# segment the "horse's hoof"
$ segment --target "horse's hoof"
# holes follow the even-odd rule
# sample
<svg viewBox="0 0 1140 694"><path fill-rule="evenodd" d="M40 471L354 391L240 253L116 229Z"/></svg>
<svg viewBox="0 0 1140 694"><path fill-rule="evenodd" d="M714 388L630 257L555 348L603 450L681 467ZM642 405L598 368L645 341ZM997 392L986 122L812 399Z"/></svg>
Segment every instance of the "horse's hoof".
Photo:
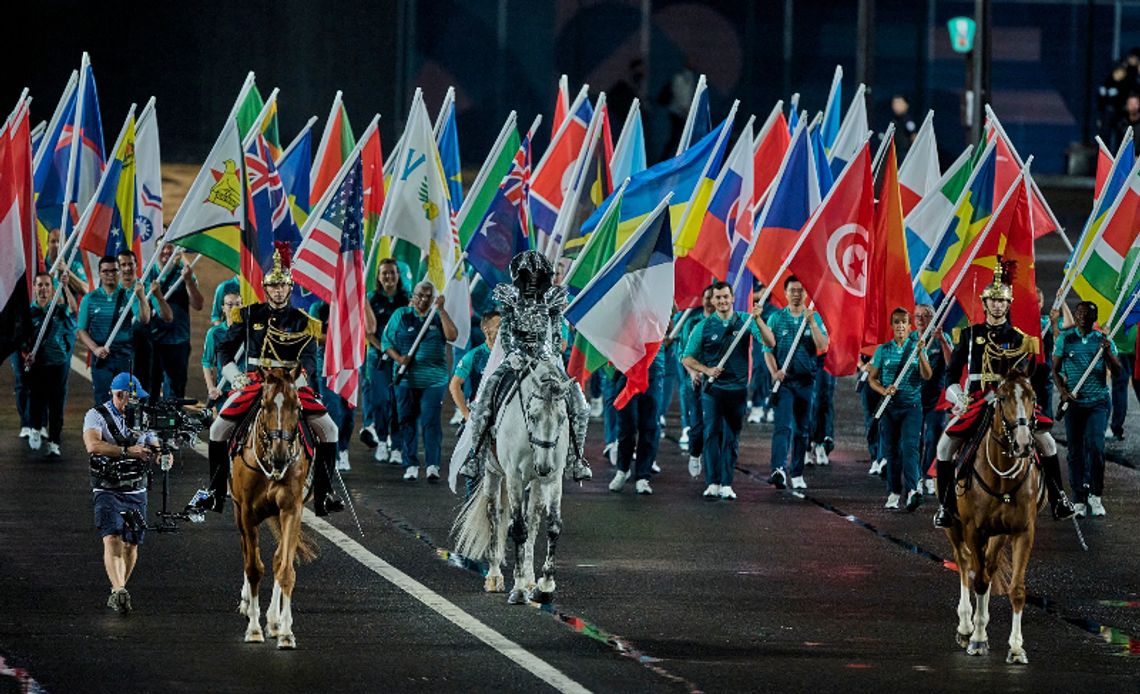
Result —
<svg viewBox="0 0 1140 694"><path fill-rule="evenodd" d="M966 650L967 654L971 656L989 656L989 648L988 641L980 641L980 642L971 640Z"/></svg>
<svg viewBox="0 0 1140 694"><path fill-rule="evenodd" d="M295 637L291 634L279 636L277 640L277 648L280 650L290 650L296 648L296 642Z"/></svg>
<svg viewBox="0 0 1140 694"><path fill-rule="evenodd" d="M505 587L503 579L500 577L496 578L489 577L485 578L484 587L485 592L493 593L498 592L505 592Z"/></svg>
<svg viewBox="0 0 1140 694"><path fill-rule="evenodd" d="M521 604L527 604L527 598L526 593L523 589L515 589L511 590L508 596L508 604L516 605Z"/></svg>
<svg viewBox="0 0 1140 694"><path fill-rule="evenodd" d="M252 631L247 632L245 636L245 642L250 643L263 643L265 639L262 631L259 628L258 630Z"/></svg>
<svg viewBox="0 0 1140 694"><path fill-rule="evenodd" d="M1017 652L1011 649L1008 653L1006 660L1007 664L1028 664L1028 658L1026 653L1024 650Z"/></svg>
<svg viewBox="0 0 1140 694"><path fill-rule="evenodd" d="M956 633L956 641L959 647L963 648L967 648L970 643L971 633L962 634L964 633Z"/></svg>

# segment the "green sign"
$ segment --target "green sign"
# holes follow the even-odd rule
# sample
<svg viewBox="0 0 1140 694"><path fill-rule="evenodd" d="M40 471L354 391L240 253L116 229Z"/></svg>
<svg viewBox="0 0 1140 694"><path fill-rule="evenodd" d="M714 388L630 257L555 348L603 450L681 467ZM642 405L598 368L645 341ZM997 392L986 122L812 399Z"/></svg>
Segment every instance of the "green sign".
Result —
<svg viewBox="0 0 1140 694"><path fill-rule="evenodd" d="M974 41L976 26L975 21L968 17L954 17L949 20L947 24L950 36L951 44L954 51L958 53L969 53L972 49Z"/></svg>

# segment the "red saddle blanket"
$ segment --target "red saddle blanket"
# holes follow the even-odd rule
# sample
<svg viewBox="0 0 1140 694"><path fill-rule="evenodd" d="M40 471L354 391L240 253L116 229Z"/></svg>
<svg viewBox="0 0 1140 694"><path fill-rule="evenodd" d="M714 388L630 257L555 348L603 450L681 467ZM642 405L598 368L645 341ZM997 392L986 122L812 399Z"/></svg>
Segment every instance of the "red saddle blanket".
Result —
<svg viewBox="0 0 1140 694"><path fill-rule="evenodd" d="M240 419L248 413L255 403L259 402L262 387L262 383L257 373L253 372L248 375L252 379L250 384L241 389L237 396L223 408L219 414L228 419ZM306 417L324 414L327 410L314 391L308 386L298 387L298 394L301 402L303 413Z"/></svg>

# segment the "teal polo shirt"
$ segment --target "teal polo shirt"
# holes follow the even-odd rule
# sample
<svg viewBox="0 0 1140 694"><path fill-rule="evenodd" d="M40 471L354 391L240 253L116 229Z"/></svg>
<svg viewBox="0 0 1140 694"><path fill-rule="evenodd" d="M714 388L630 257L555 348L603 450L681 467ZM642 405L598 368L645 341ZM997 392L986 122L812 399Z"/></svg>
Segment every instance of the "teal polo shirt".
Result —
<svg viewBox="0 0 1140 694"><path fill-rule="evenodd" d="M686 341L683 357L692 357L707 367L714 367L750 316L747 312L733 312L728 320L724 320L714 313L705 318L693 327ZM750 373L751 340L741 339L724 365L724 373L714 381L715 387L722 390L739 390L747 387ZM748 322L749 331L754 338L762 339L758 326L753 322Z"/></svg>
<svg viewBox="0 0 1140 694"><path fill-rule="evenodd" d="M1077 327L1062 330L1055 345L1053 356L1054 360L1061 360L1059 370L1070 390L1074 389L1099 349L1104 333L1098 330L1091 331L1083 336ZM1110 392L1107 380L1107 359L1102 355L1077 394L1076 403L1087 406L1110 401ZM1117 345L1109 340L1109 345L1113 355L1118 355Z"/></svg>
<svg viewBox="0 0 1140 694"><path fill-rule="evenodd" d="M138 320L140 315L139 301L131 301L133 294L120 287L109 293L101 286L87 293L80 302L78 322L78 329L86 330L93 340L100 345L104 344L115 324L118 316L115 309L118 301L121 310L130 305L134 320ZM131 324L126 321L117 334L111 348L116 349L121 348L130 349L132 338ZM123 298L119 301L120 294Z"/></svg>
<svg viewBox="0 0 1140 694"><path fill-rule="evenodd" d="M782 367L803 321L804 312L797 317L792 315L786 307L773 312L767 319L767 324L774 334L776 344L774 348L765 346L763 350L774 354L778 368ZM786 377L803 380L814 377L819 367L819 360L810 327L805 327L804 332L786 372ZM824 336L828 335L827 331L818 313L814 313L814 319Z"/></svg>
<svg viewBox="0 0 1140 694"><path fill-rule="evenodd" d="M449 372L446 360L446 340L443 334L442 321L437 312L418 347L410 365L403 375L401 383L417 389L447 385L449 378ZM420 316L412 306L405 306L394 311L382 335L381 344L384 350L391 348L404 355L408 354L427 316Z"/></svg>
<svg viewBox="0 0 1140 694"><path fill-rule="evenodd" d="M900 382L898 378L899 372L910 358L917 345L917 334L912 332L900 346L894 339L880 345L874 353L871 364L879 370L879 381L885 388L895 384L897 391L891 402L901 405L920 405L923 385L917 357Z"/></svg>

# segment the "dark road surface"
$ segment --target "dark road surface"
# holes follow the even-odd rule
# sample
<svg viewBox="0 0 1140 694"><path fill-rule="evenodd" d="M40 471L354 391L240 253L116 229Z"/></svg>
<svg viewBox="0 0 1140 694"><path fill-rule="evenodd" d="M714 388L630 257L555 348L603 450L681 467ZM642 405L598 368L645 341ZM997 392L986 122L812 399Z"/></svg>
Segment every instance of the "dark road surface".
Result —
<svg viewBox="0 0 1140 694"><path fill-rule="evenodd" d="M10 407L0 417L0 690L52 692L663 691L870 691L902 686L919 691L1140 691L1140 640L1140 598L1138 517L1137 415L1130 416L1128 443L1111 444L1105 495L1108 517L1080 522L1090 550L1081 551L1072 523L1055 523L1042 514L1028 578L1029 602L1023 624L1029 666L1005 665L1011 611L1004 596L991 600L990 656L971 658L955 645L957 577L942 564L951 553L945 537L931 527L929 502L915 513L885 511L882 481L867 475L859 411L849 378L837 387L837 446L830 468L808 467L806 493L777 492L762 482L768 467L770 425L746 425L734 502L701 500L702 483L689 478L671 420L650 497L607 491L612 469L602 460L600 421L589 432L596 480L583 486L567 484L556 599L552 608L508 606L503 594L484 594L478 572L447 552L458 500L443 483L402 482L399 468L372 462L371 452L354 439L352 472L345 476L365 535L361 537L347 512L335 515L329 525L307 513L306 530L319 543L320 558L299 568L294 603L296 651L242 642L246 620L235 612L241 585L241 556L231 514L211 514L204 524L181 523L177 533L149 532L129 586L136 611L124 618L105 608L107 591L79 432L89 384L73 372L62 459L48 463L15 436L18 424ZM205 477L206 460L185 450L171 472L171 506L180 509ZM0 390L11 393L11 371L0 371ZM152 515L162 504L157 484L149 495ZM266 609L271 583L263 582L260 607Z"/></svg>

